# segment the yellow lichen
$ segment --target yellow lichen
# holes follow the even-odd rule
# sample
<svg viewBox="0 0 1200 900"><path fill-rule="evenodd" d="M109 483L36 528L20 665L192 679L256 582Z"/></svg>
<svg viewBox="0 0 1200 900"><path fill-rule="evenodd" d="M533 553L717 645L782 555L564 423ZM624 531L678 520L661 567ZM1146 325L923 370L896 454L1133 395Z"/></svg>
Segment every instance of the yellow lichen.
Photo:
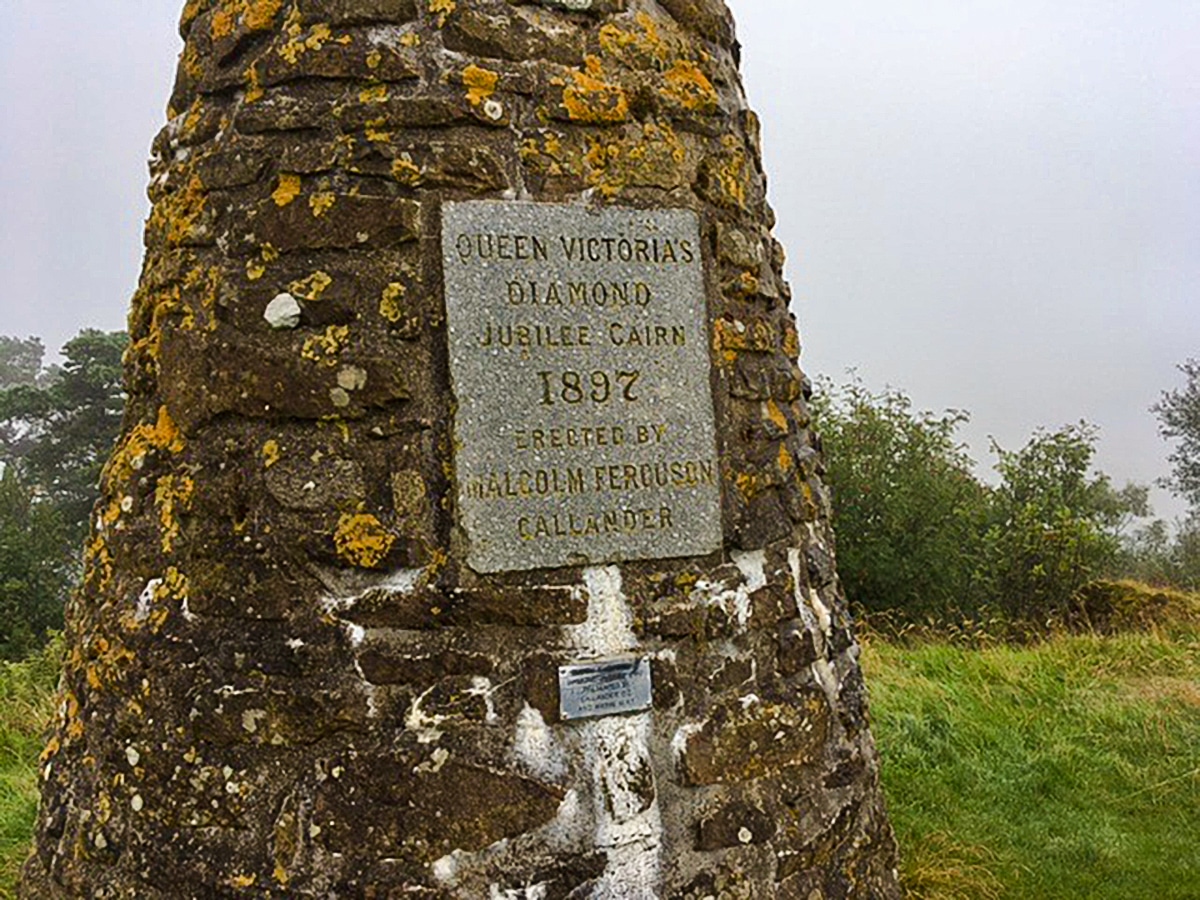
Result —
<svg viewBox="0 0 1200 900"><path fill-rule="evenodd" d="M728 151L723 162L716 167L716 179L722 195L731 205L743 208L746 206L746 194L745 177L746 155L737 140L731 136L725 136L723 142Z"/></svg>
<svg viewBox="0 0 1200 900"><path fill-rule="evenodd" d="M113 488L128 481L136 471L142 468L145 458L151 451L164 450L174 454L184 450L185 441L175 425L166 406L161 406L158 411L157 420L153 425L145 423L140 424L130 431L118 445L105 468L103 477L111 493L117 493Z"/></svg>
<svg viewBox="0 0 1200 900"><path fill-rule="evenodd" d="M499 79L499 73L471 64L462 72L462 83L468 89L467 98L472 105L479 106L495 93Z"/></svg>
<svg viewBox="0 0 1200 900"><path fill-rule="evenodd" d="M278 258L278 251L268 243L260 248L259 258L248 260L246 264L246 274L249 281L257 281L265 275L269 264Z"/></svg>
<svg viewBox="0 0 1200 900"><path fill-rule="evenodd" d="M663 95L686 109L708 113L715 111L720 100L711 82L698 65L688 60L680 59L664 74L665 86L662 91Z"/></svg>
<svg viewBox="0 0 1200 900"><path fill-rule="evenodd" d="M456 10L456 0L428 0L428 8L430 12L438 16L437 22L439 27L445 24L447 17Z"/></svg>
<svg viewBox="0 0 1200 900"><path fill-rule="evenodd" d="M626 121L629 114L628 98L623 88L618 85L605 82L587 72L576 70L571 72L573 83L564 88L562 102L570 118L575 121L587 123L609 123Z"/></svg>
<svg viewBox="0 0 1200 900"><path fill-rule="evenodd" d="M268 469L275 465L281 459L281 450L278 441L274 439L270 439L264 443L262 450L262 454L264 462L264 468Z"/></svg>
<svg viewBox="0 0 1200 900"><path fill-rule="evenodd" d="M374 70L376 69L381 65L383 57L381 52L377 49L373 49L366 55L366 63L369 69Z"/></svg>
<svg viewBox="0 0 1200 900"><path fill-rule="evenodd" d="M328 25L323 23L313 24L305 34L302 24L302 17L294 6L285 24L285 31L290 39L277 49L277 54L291 64L296 64L300 57L310 51L318 51L329 41L333 39L332 31Z"/></svg>
<svg viewBox="0 0 1200 900"><path fill-rule="evenodd" d="M155 502L162 531L161 544L163 552L168 554L173 553L174 545L180 534L181 526L178 517L179 512L189 509L195 488L194 480L187 476L168 475L159 479L155 491Z"/></svg>
<svg viewBox="0 0 1200 900"><path fill-rule="evenodd" d="M401 302L407 290L404 284L396 282L388 285L382 293L379 308L380 314L389 321L394 323L399 321L403 315L403 310Z"/></svg>
<svg viewBox="0 0 1200 900"><path fill-rule="evenodd" d="M421 168L413 162L409 154L403 154L393 160L391 170L393 177L397 180L407 185L414 186L420 182L423 173Z"/></svg>
<svg viewBox="0 0 1200 900"><path fill-rule="evenodd" d="M333 283L333 279L326 272L318 270L307 277L293 282L289 285L288 290L294 297L310 301L318 301L327 288Z"/></svg>
<svg viewBox="0 0 1200 900"><path fill-rule="evenodd" d="M257 880L257 875L253 874L239 875L231 877L228 881L229 886L235 889L248 888L254 886Z"/></svg>
<svg viewBox="0 0 1200 900"><path fill-rule="evenodd" d="M265 91L261 84L257 63L248 68L245 73L246 83L246 90L244 96L245 103L253 103L260 99L264 96Z"/></svg>
<svg viewBox="0 0 1200 900"><path fill-rule="evenodd" d="M194 236L207 203L207 191L198 175L192 174L187 180L183 189L166 194L154 207L151 213L149 224L151 230L161 233L167 245L171 247L179 246Z"/></svg>
<svg viewBox="0 0 1200 900"><path fill-rule="evenodd" d="M292 203L301 192L301 178L298 174L286 173L281 173L279 177L279 184L271 196L277 206L284 207Z"/></svg>
<svg viewBox="0 0 1200 900"><path fill-rule="evenodd" d="M378 103L385 102L389 96L388 86L385 84L381 84L371 86L362 90L359 94L359 100L363 103Z"/></svg>
<svg viewBox="0 0 1200 900"><path fill-rule="evenodd" d="M336 366L336 358L349 334L349 327L331 325L321 334L311 336L305 341L301 351L301 357L328 366Z"/></svg>
<svg viewBox="0 0 1200 900"><path fill-rule="evenodd" d="M409 31L402 35L399 42L405 47L412 48L419 46L421 43L421 38L419 34L413 31Z"/></svg>
<svg viewBox="0 0 1200 900"><path fill-rule="evenodd" d="M394 544L396 539L375 516L363 513L341 515L334 539L337 553L344 560L355 566L363 568L374 568L384 560Z"/></svg>
<svg viewBox="0 0 1200 900"><path fill-rule="evenodd" d="M314 216L318 218L322 216L332 208L336 202L336 195L332 192L321 192L312 195L309 200L310 208Z"/></svg>

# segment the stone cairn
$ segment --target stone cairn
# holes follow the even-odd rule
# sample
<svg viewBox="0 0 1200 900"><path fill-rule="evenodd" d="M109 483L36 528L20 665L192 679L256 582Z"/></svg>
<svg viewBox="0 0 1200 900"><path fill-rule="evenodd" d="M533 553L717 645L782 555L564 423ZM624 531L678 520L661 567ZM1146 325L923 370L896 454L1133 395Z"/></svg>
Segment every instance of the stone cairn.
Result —
<svg viewBox="0 0 1200 900"><path fill-rule="evenodd" d="M41 760L42 806L22 897L156 900L228 898L896 898L894 842L883 806L856 644L835 573L828 495L805 401L809 397L760 164L759 123L743 99L731 16L721 0L189 0L181 18L185 43L166 127L154 143L144 271L130 311L126 426L104 475L81 589L69 607L68 654L54 731Z"/></svg>

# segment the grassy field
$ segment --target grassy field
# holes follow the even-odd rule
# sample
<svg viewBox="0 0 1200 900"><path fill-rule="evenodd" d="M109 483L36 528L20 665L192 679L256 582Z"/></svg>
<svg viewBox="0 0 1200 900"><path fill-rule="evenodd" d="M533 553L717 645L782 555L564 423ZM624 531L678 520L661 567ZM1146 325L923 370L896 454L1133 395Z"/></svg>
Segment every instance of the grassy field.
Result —
<svg viewBox="0 0 1200 900"><path fill-rule="evenodd" d="M57 646L53 646L42 656L17 664L0 662L0 898L15 897L15 883L18 871L28 852L36 805L36 759L42 748L43 730L51 715L52 693L57 676Z"/></svg>
<svg viewBox="0 0 1200 900"><path fill-rule="evenodd" d="M875 734L884 758L884 781L904 858L903 870L910 897L936 900L1200 900L1200 628L1110 636L1062 636L1028 647L997 646L980 650L931 641L907 646L868 636L864 658L872 691ZM34 811L35 764L42 726L49 716L54 668L45 658L17 665L0 664L0 898L11 897L17 869L26 852Z"/></svg>
<svg viewBox="0 0 1200 900"><path fill-rule="evenodd" d="M1029 647L1000 646L979 651L935 643L907 647L869 639L865 660L873 697L874 731L884 759L884 780L910 895L923 898L1004 898L1010 900L1197 900L1200 896L1200 630L1177 629L1176 633L1063 636Z"/></svg>

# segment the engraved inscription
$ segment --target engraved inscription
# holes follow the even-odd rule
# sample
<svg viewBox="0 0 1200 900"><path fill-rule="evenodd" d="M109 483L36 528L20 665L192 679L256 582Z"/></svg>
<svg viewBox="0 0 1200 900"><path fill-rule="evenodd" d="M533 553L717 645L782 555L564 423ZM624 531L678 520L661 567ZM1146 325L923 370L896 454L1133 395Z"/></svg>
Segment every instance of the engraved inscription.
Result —
<svg viewBox="0 0 1200 900"><path fill-rule="evenodd" d="M455 450L459 521L468 541L468 564L484 573L617 561L705 555L720 548L720 493L711 390L704 280L697 216L686 210L589 209L569 205L482 201L443 205L443 253L452 378L456 401Z"/></svg>
<svg viewBox="0 0 1200 900"><path fill-rule="evenodd" d="M652 707L652 683L651 664L647 658L627 660L616 660L560 667L559 676L561 719L567 721L645 711Z"/></svg>

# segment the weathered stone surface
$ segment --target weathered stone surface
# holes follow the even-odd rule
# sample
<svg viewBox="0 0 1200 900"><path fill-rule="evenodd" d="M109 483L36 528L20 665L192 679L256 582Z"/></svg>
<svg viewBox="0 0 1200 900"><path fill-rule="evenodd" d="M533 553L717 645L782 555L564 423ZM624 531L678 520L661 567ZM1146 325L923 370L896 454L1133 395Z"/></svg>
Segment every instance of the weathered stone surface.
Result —
<svg viewBox="0 0 1200 900"><path fill-rule="evenodd" d="M213 898L752 898L895 899L895 847L882 803L857 648L838 580L818 438L811 430L806 379L764 182L758 119L744 106L732 20L721 0L187 0L179 27L185 41L166 126L154 141L144 271L130 310L126 426L104 475L81 587L68 612L68 653L54 727L41 764L42 809L20 896L42 900L209 900ZM596 281L642 283L667 292L644 354L663 378L651 410L704 444L712 481L671 519L680 541L582 540L572 558L511 545L490 564L475 546L501 519L469 517L470 441L481 442L506 469L524 451L540 468L625 466L614 445L503 450L507 431L470 434L455 417L477 400L504 410L505 427L547 429L539 410L515 404L510 374L550 372L592 373L621 362L614 344L599 360L573 348L521 348L511 373L481 354L468 387L454 367L464 327L502 322L606 332L629 317L528 303L484 317L487 297L533 260L509 259L463 286L444 237L464 207L474 234L525 233L489 225L556 223L584 238L613 238L618 219L664 236L685 219L691 250L685 286L635 256L606 267ZM650 660L652 709L564 723L557 675L562 666L631 658ZM654 328L686 320L688 360L672 358ZM549 427L597 427L562 379L564 415ZM614 509L650 495L635 471ZM519 519L530 497L505 498Z"/></svg>

